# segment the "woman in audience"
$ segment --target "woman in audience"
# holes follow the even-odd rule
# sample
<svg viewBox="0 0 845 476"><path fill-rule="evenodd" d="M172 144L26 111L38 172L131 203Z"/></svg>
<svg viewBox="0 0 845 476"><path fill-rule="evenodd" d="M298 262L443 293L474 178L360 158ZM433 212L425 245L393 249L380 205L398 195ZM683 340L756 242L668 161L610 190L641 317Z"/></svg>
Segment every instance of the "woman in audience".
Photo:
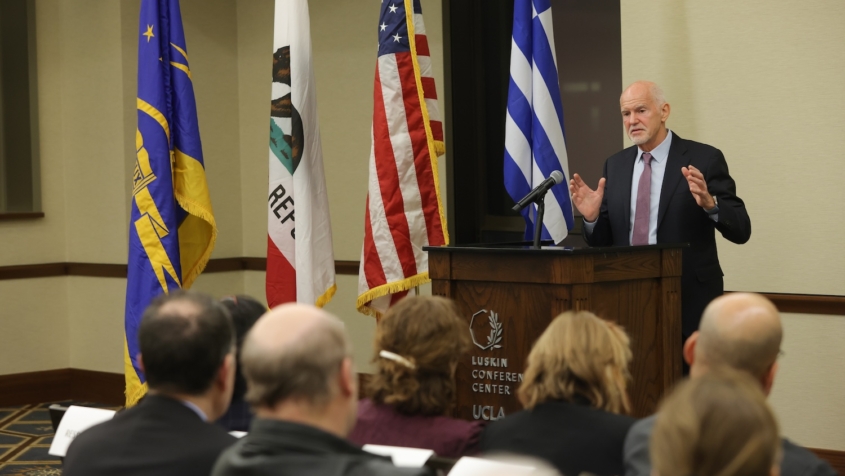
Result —
<svg viewBox="0 0 845 476"><path fill-rule="evenodd" d="M249 406L244 399L246 391L246 383L243 375L239 357L241 345L245 336L255 323L267 310L263 304L251 297L243 295L225 297L221 301L224 307L230 312L236 333L238 358L232 399L228 411L216 422L229 431L248 431L253 417Z"/></svg>
<svg viewBox="0 0 845 476"><path fill-rule="evenodd" d="M348 438L356 444L378 444L433 449L438 456L455 458L476 452L482 424L445 417L455 402L456 387L454 375L459 359L468 349L470 345L466 322L458 316L454 303L444 298L429 296L406 297L390 309L378 323L375 340L375 361L377 369L370 382L367 393L370 397L360 401L357 423Z"/></svg>
<svg viewBox="0 0 845 476"><path fill-rule="evenodd" d="M550 461L563 475L574 476L586 472L601 476L624 474L623 447L625 437L635 419L622 414L631 410L625 387L629 377L628 367L631 357L628 337L620 327L589 312L565 312L554 319L537 341L529 354L524 379L517 394L525 409L490 425L482 436L481 447L484 452L501 451L535 456Z"/></svg>
<svg viewBox="0 0 845 476"><path fill-rule="evenodd" d="M651 440L650 451L654 474L661 476L715 475L722 476L777 476L779 472L779 453L781 446L777 422L760 387L749 375L730 369L721 369L681 383L664 402L656 420Z"/></svg>

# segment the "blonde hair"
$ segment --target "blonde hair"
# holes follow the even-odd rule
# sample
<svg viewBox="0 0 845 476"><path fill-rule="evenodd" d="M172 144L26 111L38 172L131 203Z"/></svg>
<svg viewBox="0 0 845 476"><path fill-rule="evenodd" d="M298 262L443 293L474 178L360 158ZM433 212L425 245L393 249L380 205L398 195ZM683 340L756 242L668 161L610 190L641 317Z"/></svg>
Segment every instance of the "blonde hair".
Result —
<svg viewBox="0 0 845 476"><path fill-rule="evenodd" d="M697 475L720 476L768 476L779 458L780 442L777 422L758 383L746 373L724 367L680 384L663 403L657 417L650 445L651 459L657 474L661 476L682 476Z"/></svg>
<svg viewBox="0 0 845 476"><path fill-rule="evenodd" d="M628 337L622 328L615 324L601 319L589 312L583 311L575 312L569 311L556 317L539 338L529 354L523 382L518 390L518 396L524 407L529 409L548 400L558 399L573 401L579 398L586 399L593 407L615 413L626 413L630 411L630 404L626 391L627 383L630 378L628 369L632 356Z"/></svg>
<svg viewBox="0 0 845 476"><path fill-rule="evenodd" d="M393 406L401 414L444 415L454 406L456 391L454 371L460 358L469 348L471 344L466 321L459 316L454 303L446 298L431 296L405 297L387 312L378 323L376 331L374 361L378 367L368 386L368 394L373 401Z"/></svg>

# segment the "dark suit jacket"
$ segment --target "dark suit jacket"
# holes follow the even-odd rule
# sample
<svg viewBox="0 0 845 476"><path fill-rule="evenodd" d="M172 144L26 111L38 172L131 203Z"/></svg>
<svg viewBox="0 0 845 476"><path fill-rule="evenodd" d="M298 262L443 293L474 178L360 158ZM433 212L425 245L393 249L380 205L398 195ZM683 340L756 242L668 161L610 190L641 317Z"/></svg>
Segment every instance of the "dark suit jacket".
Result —
<svg viewBox="0 0 845 476"><path fill-rule="evenodd" d="M213 471L212 476L386 476L390 475L405 476L427 476L432 474L428 468L396 468L389 459L365 452L347 441L317 428L291 422L255 418L249 433L221 455Z"/></svg>
<svg viewBox="0 0 845 476"><path fill-rule="evenodd" d="M482 434L481 447L483 452L501 451L538 457L554 465L562 474L576 476L584 472L599 475L621 475L623 471L622 450L625 437L635 419L627 416L614 414L593 408L585 404L551 401L537 405L534 409L521 411L489 425Z"/></svg>
<svg viewBox="0 0 845 476"><path fill-rule="evenodd" d="M649 450L649 442L656 419L654 415L637 422L630 430L624 444L625 476L651 476L652 471ZM783 437L782 441L783 457L780 470L781 476L836 476L836 472L825 462L806 449L796 445Z"/></svg>
<svg viewBox="0 0 845 476"><path fill-rule="evenodd" d="M216 459L223 450L238 441L219 426L204 422L195 412L178 401L162 396L148 395L140 404L116 415L113 420L93 427L79 435L70 445L64 463L63 476L208 476Z"/></svg>
<svg viewBox="0 0 845 476"><path fill-rule="evenodd" d="M736 186L728 171L728 167L722 152L711 146L684 139L673 133L660 196L657 225L657 243L690 243L683 255L682 296L683 335L688 336L697 330L701 314L708 303L723 293L723 273L718 260L715 233L716 229L728 240L738 244L747 242L751 234L751 222L743 202L736 194ZM633 146L607 158L602 176L606 178L606 187L599 217L592 234L585 237L590 246L629 246L631 192L634 163L637 155L637 147ZM698 168L706 179L709 193L717 198L719 207L718 222L714 222L696 202L680 169L690 165Z"/></svg>
<svg viewBox="0 0 845 476"><path fill-rule="evenodd" d="M369 399L364 399L359 402L357 423L348 437L351 442L361 445L370 444L411 447L431 449L439 456L450 458L456 458L477 453L480 434L483 427L483 421L468 421L441 416L405 415L398 412L391 406L376 403Z"/></svg>

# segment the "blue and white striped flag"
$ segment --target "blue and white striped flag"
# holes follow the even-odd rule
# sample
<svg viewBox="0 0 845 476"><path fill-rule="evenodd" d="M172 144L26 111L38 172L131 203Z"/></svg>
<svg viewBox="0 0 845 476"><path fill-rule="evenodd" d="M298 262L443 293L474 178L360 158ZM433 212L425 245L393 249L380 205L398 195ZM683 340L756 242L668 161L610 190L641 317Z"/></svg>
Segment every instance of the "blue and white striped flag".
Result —
<svg viewBox="0 0 845 476"><path fill-rule="evenodd" d="M556 244L562 241L573 226L573 214L568 188L569 175L563 128L563 115L555 53L550 0L515 0L506 124L504 173L506 190L515 201L519 200L556 170L562 171L566 182L553 186L546 196L542 239L553 239ZM533 239L536 207L532 205L521 211L526 220L525 240Z"/></svg>

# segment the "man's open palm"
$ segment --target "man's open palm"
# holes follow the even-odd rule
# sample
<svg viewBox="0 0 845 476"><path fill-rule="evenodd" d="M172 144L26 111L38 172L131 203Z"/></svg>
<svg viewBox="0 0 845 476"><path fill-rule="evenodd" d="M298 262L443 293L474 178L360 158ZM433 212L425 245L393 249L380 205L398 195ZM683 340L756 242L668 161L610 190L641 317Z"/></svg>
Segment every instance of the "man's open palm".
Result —
<svg viewBox="0 0 845 476"><path fill-rule="evenodd" d="M603 197L606 179L601 177L596 190L591 189L576 172L570 182L570 191L573 203L576 208L584 217L588 222L594 222L598 217Z"/></svg>

